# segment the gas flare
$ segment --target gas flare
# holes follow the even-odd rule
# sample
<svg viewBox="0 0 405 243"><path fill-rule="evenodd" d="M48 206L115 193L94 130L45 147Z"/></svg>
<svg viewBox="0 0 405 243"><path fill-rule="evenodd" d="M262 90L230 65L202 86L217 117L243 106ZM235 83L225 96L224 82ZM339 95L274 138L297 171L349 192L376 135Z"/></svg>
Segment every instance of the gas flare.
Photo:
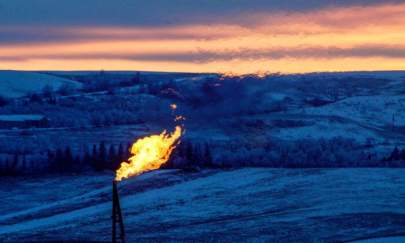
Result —
<svg viewBox="0 0 405 243"><path fill-rule="evenodd" d="M148 171L159 169L162 165L168 161L172 152L176 147L183 132L181 126L176 126L174 132L170 134L164 130L161 134L157 135L153 135L139 139L132 145L131 149L131 153L133 156L129 158L129 162L122 162L120 168L116 171L116 175L115 180L120 181L125 178L138 175Z"/></svg>
<svg viewBox="0 0 405 243"><path fill-rule="evenodd" d="M176 121L183 121L187 119L183 116L179 115L177 115L174 120L174 121L178 122Z"/></svg>
<svg viewBox="0 0 405 243"><path fill-rule="evenodd" d="M177 105L175 104L171 104L170 107L172 110L176 110L177 109Z"/></svg>

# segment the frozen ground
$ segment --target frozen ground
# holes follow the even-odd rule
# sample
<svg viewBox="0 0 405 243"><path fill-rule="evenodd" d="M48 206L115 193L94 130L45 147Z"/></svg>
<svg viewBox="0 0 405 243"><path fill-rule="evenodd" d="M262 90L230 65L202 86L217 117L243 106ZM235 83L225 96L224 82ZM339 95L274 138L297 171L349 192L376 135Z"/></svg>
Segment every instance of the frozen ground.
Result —
<svg viewBox="0 0 405 243"><path fill-rule="evenodd" d="M392 96L384 96L380 95L378 96L362 96L349 98L326 106L315 108L309 108L305 111L309 114L320 115L333 115L350 118L357 121L366 123L366 124L378 126L405 126L405 95Z"/></svg>
<svg viewBox="0 0 405 243"><path fill-rule="evenodd" d="M223 161L236 161L226 154L232 153L232 143L248 148L260 146L272 151L267 145L291 142L291 148L304 140L313 142L314 146L325 140L329 141L338 138L345 144L352 143L351 150L355 152L366 152L373 155L374 162L378 162L385 157L389 157L394 148L405 149L405 72L361 72L271 76L263 80L251 78L230 81L213 75L141 72L143 81L128 88L125 83L136 77L136 72L64 72L42 73L7 71L0 71L0 97L6 86L41 89L43 85L51 83L59 86L63 80L76 83L83 82L85 89L68 95L56 94L56 101L45 99L41 102L27 99L7 100L8 104L0 108L0 114L5 116L34 114L43 115L49 120L50 128L14 129L7 125L0 126L0 161L12 158L18 151L24 151L28 162L36 168L44 168L48 166L47 159L48 150L64 149L68 146L72 149L74 156L83 156L95 145L99 145L104 141L107 146L131 143L140 136L159 132L172 127L168 122L173 114L168 109L169 103L176 103L180 106L178 112L188 118L185 122L186 132L184 138L196 144L209 144L213 147L224 147L212 151L214 158ZM252 150L247 156L257 154L262 152ZM280 151L275 151L275 156L280 157ZM104 84L100 87L96 85L99 81ZM302 152L308 154L309 148ZM34 75L39 83L34 82Z"/></svg>
<svg viewBox="0 0 405 243"><path fill-rule="evenodd" d="M41 92L44 86L48 85L55 90L59 88L63 85L69 85L74 88L80 88L81 84L77 82L70 80L58 77L45 74L36 73L36 72L0 70L0 95L5 97L12 98L20 97L25 95L31 93Z"/></svg>
<svg viewBox="0 0 405 243"><path fill-rule="evenodd" d="M399 237L405 235L405 188L404 169L314 169L298 170L252 168L226 171L209 170L196 173L187 173L180 171L156 171L119 183L119 188L127 235L129 242L150 241L219 241L223 242L258 241L302 242L323 241L330 242L360 240L371 238L389 237L401 241ZM0 182L0 241L56 240L102 240L109 241L111 236L111 184L112 174L87 174L89 175L28 178L2 178Z"/></svg>

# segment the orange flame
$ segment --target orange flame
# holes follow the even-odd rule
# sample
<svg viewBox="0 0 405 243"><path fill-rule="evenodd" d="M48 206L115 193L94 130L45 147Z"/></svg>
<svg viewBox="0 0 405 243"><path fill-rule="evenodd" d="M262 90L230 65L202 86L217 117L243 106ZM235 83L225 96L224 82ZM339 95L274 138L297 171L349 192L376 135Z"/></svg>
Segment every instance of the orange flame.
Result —
<svg viewBox="0 0 405 243"><path fill-rule="evenodd" d="M176 110L177 109L177 105L175 104L171 104L170 107L172 110Z"/></svg>
<svg viewBox="0 0 405 243"><path fill-rule="evenodd" d="M148 171L159 169L164 163L168 161L172 152L175 148L178 143L180 138L182 134L182 129L180 126L176 126L174 133L168 134L165 129L160 135L153 135L139 139L132 145L131 149L131 153L133 156L129 158L129 162L122 162L120 168L116 171L116 175L115 180L120 181L125 178L138 175Z"/></svg>
<svg viewBox="0 0 405 243"><path fill-rule="evenodd" d="M175 121L183 121L187 119L183 116L179 115L177 115L174 120Z"/></svg>

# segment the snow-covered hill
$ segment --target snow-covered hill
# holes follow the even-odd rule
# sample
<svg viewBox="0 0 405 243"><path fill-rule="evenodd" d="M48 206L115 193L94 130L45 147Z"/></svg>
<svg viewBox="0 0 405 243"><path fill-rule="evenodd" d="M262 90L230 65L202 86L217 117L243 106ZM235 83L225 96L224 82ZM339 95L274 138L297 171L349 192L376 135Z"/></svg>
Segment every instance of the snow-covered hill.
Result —
<svg viewBox="0 0 405 243"><path fill-rule="evenodd" d="M210 170L193 173L185 173L181 171L157 171L127 180L119 184L119 188L128 242L184 241L223 242L345 242L353 240L398 235L405 235L405 182L402 169L305 169L301 170L252 168L226 171ZM111 237L111 186L112 174L92 174L94 175L47 177L22 180L18 178L3 178L1 182L0 199L0 241L73 241L109 241Z"/></svg>
<svg viewBox="0 0 405 243"><path fill-rule="evenodd" d="M390 96L384 95L379 95L377 96L361 96L348 98L341 101L324 106L315 108L310 108L306 109L306 114L323 115L332 115L349 118L361 122L365 124L381 126L405 126L405 95Z"/></svg>
<svg viewBox="0 0 405 243"><path fill-rule="evenodd" d="M68 85L74 88L80 88L81 84L77 82L70 80L58 77L45 74L37 73L33 72L19 71L0 70L0 96L11 98L21 97L29 93L40 92L44 86L49 85L55 90L59 88L63 85Z"/></svg>

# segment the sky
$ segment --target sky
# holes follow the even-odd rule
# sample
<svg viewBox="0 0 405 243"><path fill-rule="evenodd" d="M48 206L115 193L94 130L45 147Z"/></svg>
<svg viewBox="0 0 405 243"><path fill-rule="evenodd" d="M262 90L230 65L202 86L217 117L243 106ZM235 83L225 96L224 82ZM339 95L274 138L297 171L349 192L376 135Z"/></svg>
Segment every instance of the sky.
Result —
<svg viewBox="0 0 405 243"><path fill-rule="evenodd" d="M0 69L32 70L126 70L235 73L240 74L262 72L299 73L306 72L340 71L405 70L405 1L359 0L289 0L100 0L71 0L67 1L45 0L0 0Z"/></svg>

